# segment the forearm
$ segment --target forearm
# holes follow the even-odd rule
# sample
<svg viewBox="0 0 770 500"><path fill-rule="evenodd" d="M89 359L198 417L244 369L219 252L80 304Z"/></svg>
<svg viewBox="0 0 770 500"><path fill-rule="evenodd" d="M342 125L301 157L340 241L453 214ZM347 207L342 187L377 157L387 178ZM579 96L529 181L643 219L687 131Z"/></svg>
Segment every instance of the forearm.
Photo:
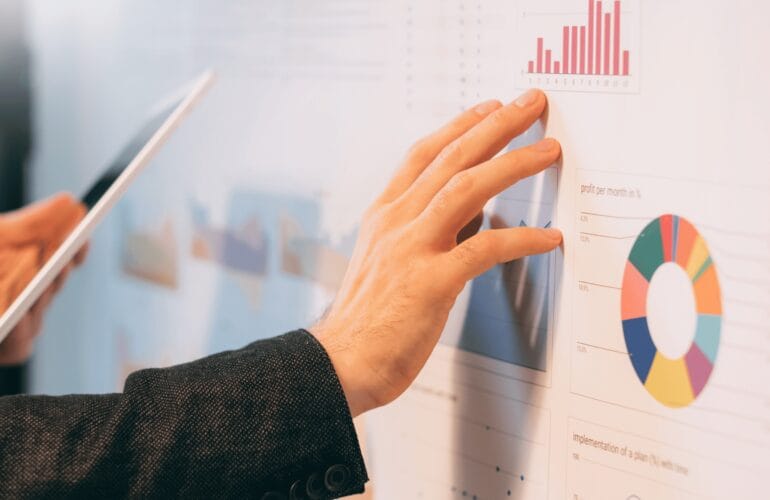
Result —
<svg viewBox="0 0 770 500"><path fill-rule="evenodd" d="M366 476L344 396L323 348L306 332L296 332L177 367L139 371L128 378L124 393L99 396L34 397L0 397L0 496L114 496L167 497L172 496L259 497L267 491L277 491L287 495L293 483L299 482L304 490L311 475L316 486L334 464L348 476L334 496L360 491ZM324 490L324 499L333 495Z"/></svg>

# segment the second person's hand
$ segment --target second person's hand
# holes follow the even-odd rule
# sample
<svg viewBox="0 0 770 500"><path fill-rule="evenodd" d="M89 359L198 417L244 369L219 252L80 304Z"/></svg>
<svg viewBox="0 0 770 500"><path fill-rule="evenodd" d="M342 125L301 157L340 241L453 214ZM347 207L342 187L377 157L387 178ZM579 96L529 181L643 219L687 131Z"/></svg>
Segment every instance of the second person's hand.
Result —
<svg viewBox="0 0 770 500"><path fill-rule="evenodd" d="M458 235L475 220L488 200L518 181L542 171L557 160L561 153L559 142L550 139L494 157L511 140L528 129L544 112L547 100L542 92L532 89L505 107L497 101L487 101L464 113L414 146L383 193L366 212L353 255L340 291L326 316L310 329L329 354L354 416L392 401L408 387L424 365L439 339L451 308L466 282L496 265L529 255L551 251L561 243L562 237L558 230L521 227L485 230L458 243Z"/></svg>
<svg viewBox="0 0 770 500"><path fill-rule="evenodd" d="M20 210L0 215L0 315L7 309L66 238L85 214L85 207L70 195L60 194ZM84 247L60 274L6 338L0 344L0 366L22 363L31 355L35 338L41 330L43 318L46 310L65 281L72 268L84 260L88 248Z"/></svg>

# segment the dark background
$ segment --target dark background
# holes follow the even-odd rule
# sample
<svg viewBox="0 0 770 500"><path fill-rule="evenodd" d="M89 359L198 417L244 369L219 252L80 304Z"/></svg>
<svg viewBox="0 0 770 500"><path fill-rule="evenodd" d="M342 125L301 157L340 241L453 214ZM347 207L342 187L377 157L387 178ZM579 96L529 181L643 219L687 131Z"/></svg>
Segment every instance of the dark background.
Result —
<svg viewBox="0 0 770 500"><path fill-rule="evenodd" d="M20 207L25 202L25 178L26 164L31 146L31 137L30 60L26 40L23 0L0 0L0 213ZM16 367L0 367L0 395L15 394L24 391L26 370L24 366Z"/></svg>

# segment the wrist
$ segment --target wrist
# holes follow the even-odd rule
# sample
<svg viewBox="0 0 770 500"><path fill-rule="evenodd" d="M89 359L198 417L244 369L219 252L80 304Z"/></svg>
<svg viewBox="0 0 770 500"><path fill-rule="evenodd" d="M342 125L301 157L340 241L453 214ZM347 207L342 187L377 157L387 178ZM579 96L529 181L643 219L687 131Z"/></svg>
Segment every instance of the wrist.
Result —
<svg viewBox="0 0 770 500"><path fill-rule="evenodd" d="M308 330L322 346L331 362L344 394L351 414L353 418L379 406L371 391L366 383L364 373L357 368L356 360L351 356L351 352L335 341L334 331L321 322L308 329Z"/></svg>

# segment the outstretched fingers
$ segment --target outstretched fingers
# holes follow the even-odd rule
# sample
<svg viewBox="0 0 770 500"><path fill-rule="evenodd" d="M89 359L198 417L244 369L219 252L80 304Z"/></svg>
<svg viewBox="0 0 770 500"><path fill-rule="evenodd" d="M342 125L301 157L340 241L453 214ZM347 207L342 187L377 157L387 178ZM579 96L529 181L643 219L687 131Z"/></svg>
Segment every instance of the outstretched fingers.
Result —
<svg viewBox="0 0 770 500"><path fill-rule="evenodd" d="M513 102L496 110L475 126L443 148L431 163L413 183L405 195L408 204L415 215L421 212L441 189L458 173L476 166L492 158L514 138L526 131L543 114L547 102L544 94L538 90L530 90Z"/></svg>
<svg viewBox="0 0 770 500"><path fill-rule="evenodd" d="M498 100L490 100L481 103L472 108L465 111L438 130L415 143L408 153L402 166L395 174L379 198L377 203L387 203L393 201L405 192L422 173L426 168L446 146L482 121L490 114L502 106Z"/></svg>
<svg viewBox="0 0 770 500"><path fill-rule="evenodd" d="M423 225L424 233L438 241L448 243L453 242L456 236L483 208L490 199L520 180L538 173L552 165L559 158L561 151L559 143L552 139L545 139L533 145L512 151L488 161L475 168L458 173L436 194L420 217L418 224Z"/></svg>

